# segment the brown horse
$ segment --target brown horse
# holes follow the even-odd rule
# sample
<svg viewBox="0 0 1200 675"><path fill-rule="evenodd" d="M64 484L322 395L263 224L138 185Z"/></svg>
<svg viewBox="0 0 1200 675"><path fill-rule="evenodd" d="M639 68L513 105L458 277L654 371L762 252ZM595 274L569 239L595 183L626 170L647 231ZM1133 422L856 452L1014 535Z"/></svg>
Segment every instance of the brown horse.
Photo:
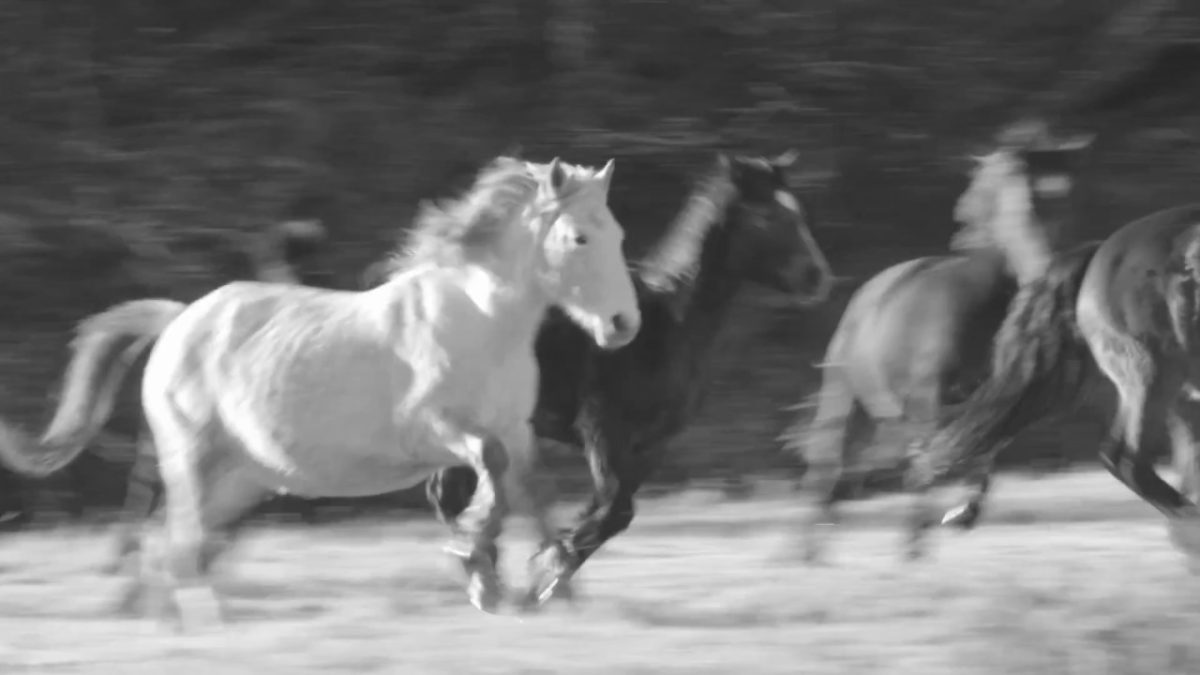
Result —
<svg viewBox="0 0 1200 675"><path fill-rule="evenodd" d="M801 419L783 435L788 448L805 453L807 490L815 503L805 531L805 556L811 563L822 555L823 533L835 521L839 482L851 455L850 431L865 421L889 441L899 440L893 463L900 464L906 444L942 422L986 374L990 344L1018 287L1041 276L1066 225L1075 163L1088 140L1054 138L1041 123L1015 125L1000 136L998 150L978 159L970 184L956 205L955 218L962 226L951 243L954 254L920 258L889 267L866 282L851 298L824 356L822 386L815 396L816 417L810 424ZM981 500L988 483L979 486Z"/></svg>
<svg viewBox="0 0 1200 675"><path fill-rule="evenodd" d="M1188 402L1200 374L1200 205L1189 205L1157 212L1125 225L1103 241L1088 243L1055 260L1042 278L1022 289L997 337L990 377L968 401L961 416L931 439L931 450L912 466L909 479L918 496L910 527L916 538L934 521L934 507L926 495L935 482L963 471L988 472L1000 450L1023 428L1064 408L1064 403L1073 401L1086 375L1097 370L1117 389L1118 405L1110 442L1100 448L1101 462L1118 480L1167 517L1175 540L1195 555L1199 542L1195 505L1156 473L1153 461L1186 435L1170 432L1182 427L1180 407Z"/></svg>

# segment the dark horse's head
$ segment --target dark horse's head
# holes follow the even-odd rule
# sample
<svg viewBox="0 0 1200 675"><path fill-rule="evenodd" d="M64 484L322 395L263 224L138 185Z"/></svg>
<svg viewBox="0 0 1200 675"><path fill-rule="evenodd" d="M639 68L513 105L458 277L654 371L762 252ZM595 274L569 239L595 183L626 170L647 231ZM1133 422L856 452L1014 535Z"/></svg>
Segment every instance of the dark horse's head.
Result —
<svg viewBox="0 0 1200 675"><path fill-rule="evenodd" d="M732 204L728 226L739 228L742 234L730 240L739 250L735 251L735 260L742 265L748 279L791 295L801 304L817 304L827 299L834 279L830 266L811 232L810 212L790 188L786 175L796 159L796 153L790 151L776 158L740 157L727 158L723 154L719 161L727 170L739 196Z"/></svg>
<svg viewBox="0 0 1200 675"><path fill-rule="evenodd" d="M834 279L830 266L810 230L810 213L788 184L787 174L797 157L793 151L774 158L719 155L715 166L698 186L655 253L643 261L640 277L652 290L675 294L681 305L688 295L685 282L694 278L701 265L717 264L725 274L787 293L799 304L810 305L824 301L829 295ZM711 231L718 233L719 260L701 261L706 242Z"/></svg>

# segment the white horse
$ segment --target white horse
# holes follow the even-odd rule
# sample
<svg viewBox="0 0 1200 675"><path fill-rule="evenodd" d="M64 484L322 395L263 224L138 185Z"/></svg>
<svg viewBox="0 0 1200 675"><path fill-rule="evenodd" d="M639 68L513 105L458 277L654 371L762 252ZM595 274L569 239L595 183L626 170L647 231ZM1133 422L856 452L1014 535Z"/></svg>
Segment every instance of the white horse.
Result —
<svg viewBox="0 0 1200 675"><path fill-rule="evenodd" d="M186 307L172 301L138 300L92 317L84 328L91 336L109 336L107 353L93 356L113 364L153 343L143 382L142 401L157 450L165 491L164 528L147 528L142 573L131 592L141 596L151 577L159 577L160 601L171 597L185 625L221 620L207 572L243 515L278 490L304 496L364 496L414 486L444 466L469 465L480 475L480 490L457 524L461 539L450 547L465 563L470 601L481 610L495 611L501 598L494 549L508 501L533 516L546 540L553 536L544 505L532 488L535 445L529 423L536 402L538 374L532 345L547 307L558 304L605 349L619 348L634 338L642 321L621 247L624 233L606 205L613 161L598 171L557 161L538 165L502 156L481 172L466 196L444 205L426 205L418 216L404 260L385 285L361 293L252 282L229 283ZM69 462L77 451L75 437L106 411L94 405L79 405L76 425L60 417L38 444L0 441L0 458L26 473L48 473ZM92 376L94 399L115 387L108 377Z"/></svg>

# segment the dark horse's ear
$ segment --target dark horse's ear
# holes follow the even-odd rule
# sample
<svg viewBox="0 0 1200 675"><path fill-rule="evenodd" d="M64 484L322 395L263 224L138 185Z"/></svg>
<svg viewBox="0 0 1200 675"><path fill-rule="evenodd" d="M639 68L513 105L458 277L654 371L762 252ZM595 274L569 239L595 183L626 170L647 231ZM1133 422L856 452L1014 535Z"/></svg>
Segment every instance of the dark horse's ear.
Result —
<svg viewBox="0 0 1200 675"><path fill-rule="evenodd" d="M732 179L735 183L742 179L743 161L740 157L734 157L724 152L719 152L717 158L718 167Z"/></svg>
<svg viewBox="0 0 1200 675"><path fill-rule="evenodd" d="M789 149L769 162L776 168L785 170L789 169L795 164L799 157L799 153L794 149Z"/></svg>

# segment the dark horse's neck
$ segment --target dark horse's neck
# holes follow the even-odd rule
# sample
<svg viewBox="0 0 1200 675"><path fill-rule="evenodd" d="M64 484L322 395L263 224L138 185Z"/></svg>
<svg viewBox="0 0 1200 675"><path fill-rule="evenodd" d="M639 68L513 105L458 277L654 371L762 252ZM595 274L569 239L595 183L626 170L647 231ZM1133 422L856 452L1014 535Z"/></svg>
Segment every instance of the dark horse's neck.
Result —
<svg viewBox="0 0 1200 675"><path fill-rule="evenodd" d="M736 252L730 241L737 231L729 221L733 217L737 191L725 173L719 168L698 183L662 241L642 263L642 277L651 293L647 309L658 315L662 333L660 338L664 353L659 355L680 377L680 384L691 385L707 371L708 358L743 280L739 269L731 258Z"/></svg>

